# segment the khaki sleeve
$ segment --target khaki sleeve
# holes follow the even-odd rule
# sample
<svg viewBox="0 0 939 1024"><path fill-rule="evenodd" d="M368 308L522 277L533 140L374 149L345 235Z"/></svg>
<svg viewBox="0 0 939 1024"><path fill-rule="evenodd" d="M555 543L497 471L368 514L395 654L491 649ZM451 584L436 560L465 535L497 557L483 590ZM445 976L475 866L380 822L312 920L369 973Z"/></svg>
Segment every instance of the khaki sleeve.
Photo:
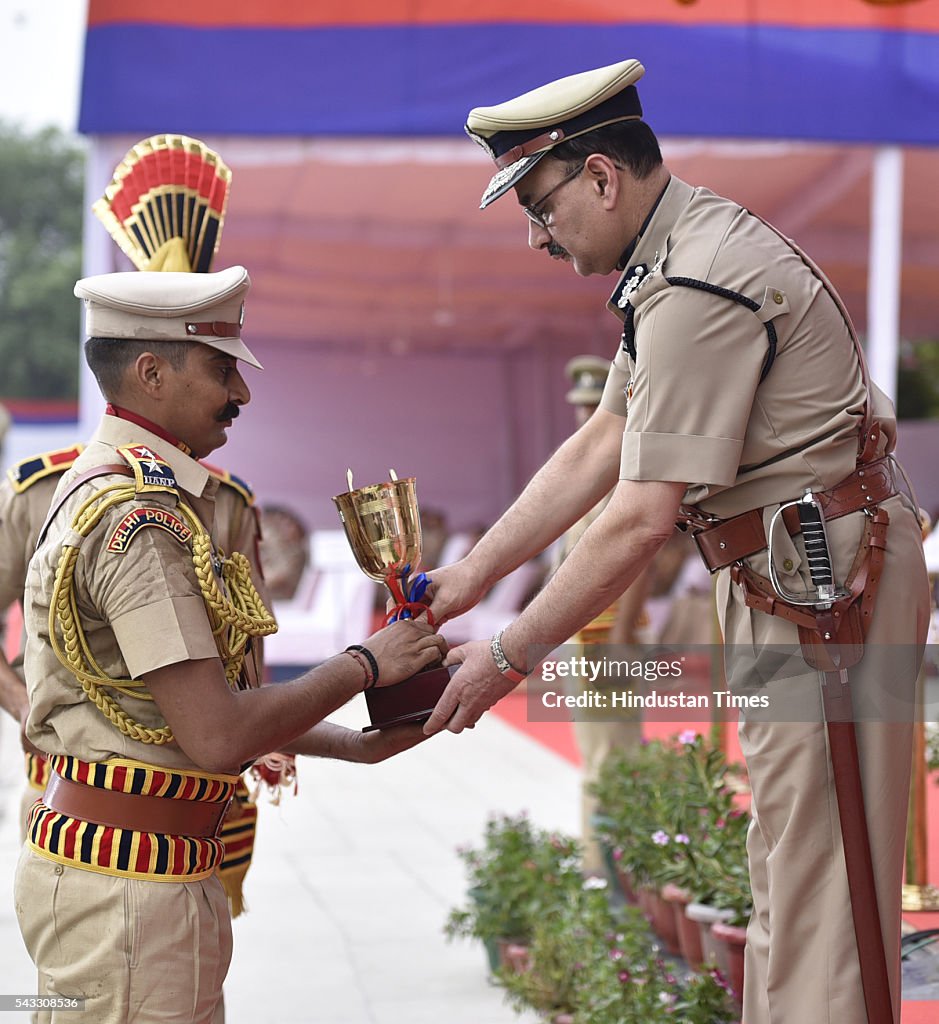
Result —
<svg viewBox="0 0 939 1024"><path fill-rule="evenodd" d="M13 603L21 599L24 591L27 560L27 535L29 531L27 500L26 495L16 495L8 479L4 477L0 490L0 612L6 611Z"/></svg>
<svg viewBox="0 0 939 1024"><path fill-rule="evenodd" d="M599 405L606 410L616 415L625 417L627 413L627 403L625 391L631 375L627 355L619 345L616 354L612 362Z"/></svg>
<svg viewBox="0 0 939 1024"><path fill-rule="evenodd" d="M620 479L657 480L694 484L731 485L735 480L768 339L762 323L747 309L730 300L683 286L673 286L657 293L641 306L636 316L636 363L622 448Z"/></svg>
<svg viewBox="0 0 939 1024"><path fill-rule="evenodd" d="M110 626L130 677L135 678L161 667L186 661L219 657L193 564L190 547L166 530L152 526L138 529L123 551L108 551L108 543L122 517L135 506L123 504L92 531L81 547L82 584L93 607L92 615ZM137 507L159 504L161 508L173 508L157 500L137 503Z"/></svg>

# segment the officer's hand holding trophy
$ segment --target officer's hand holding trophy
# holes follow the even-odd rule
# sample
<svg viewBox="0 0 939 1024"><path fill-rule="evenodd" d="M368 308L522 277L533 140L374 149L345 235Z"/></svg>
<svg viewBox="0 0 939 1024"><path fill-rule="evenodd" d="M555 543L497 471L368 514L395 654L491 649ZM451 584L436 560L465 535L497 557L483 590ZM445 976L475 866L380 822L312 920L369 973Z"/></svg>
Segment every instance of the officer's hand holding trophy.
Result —
<svg viewBox="0 0 939 1024"><path fill-rule="evenodd" d="M388 482L353 489L351 469L347 475L349 490L333 498L358 565L369 578L387 585L393 602L387 614L385 627L368 639L368 645L354 645L349 652L360 659L366 672L366 700L371 723L364 732L426 721L451 677L442 660L447 650L445 641L434 632L435 623L423 598L430 580L418 571L421 558L421 530L414 478L399 479L393 469Z"/></svg>

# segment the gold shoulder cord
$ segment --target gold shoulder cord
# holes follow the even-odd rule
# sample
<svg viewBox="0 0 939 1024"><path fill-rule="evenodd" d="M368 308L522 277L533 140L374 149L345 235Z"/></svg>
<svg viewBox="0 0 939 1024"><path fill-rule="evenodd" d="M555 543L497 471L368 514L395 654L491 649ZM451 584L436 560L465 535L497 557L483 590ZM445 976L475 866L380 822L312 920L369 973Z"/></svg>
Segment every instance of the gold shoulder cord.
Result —
<svg viewBox="0 0 939 1024"><path fill-rule="evenodd" d="M236 552L223 562L222 577L231 596L227 598L220 589L213 570L211 540L200 520L188 506L181 502L177 506L194 532L191 541L193 563L229 686L235 687L239 679L249 638L269 635L277 630L276 622L264 605L251 580L250 565L243 554ZM110 678L101 669L91 652L79 618L73 587L74 571L80 547L65 544L56 571L49 615L50 642L58 660L75 675L88 699L125 735L140 742L164 745L174 738L169 726L151 728L136 722L105 689L111 689L141 700L153 701L140 680ZM95 493L80 506L72 522L72 530L85 538L111 508L135 498L134 485L120 483L108 485Z"/></svg>

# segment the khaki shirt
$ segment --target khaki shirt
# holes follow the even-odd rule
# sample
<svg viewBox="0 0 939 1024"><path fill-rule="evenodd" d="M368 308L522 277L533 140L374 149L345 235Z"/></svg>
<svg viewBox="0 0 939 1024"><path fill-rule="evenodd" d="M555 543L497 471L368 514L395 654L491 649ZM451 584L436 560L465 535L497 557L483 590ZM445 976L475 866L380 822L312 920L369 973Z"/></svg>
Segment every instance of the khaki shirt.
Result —
<svg viewBox="0 0 939 1024"><path fill-rule="evenodd" d="M28 636L25 663L30 709L26 732L37 747L51 754L69 754L91 762L117 757L184 769L196 767L175 743L159 746L134 740L121 733L88 699L71 671L59 662L49 643L48 617L54 577L63 542L81 545L74 576L74 598L93 656L108 677L136 678L166 665L219 656L193 566L190 548L166 529L140 528L123 551L108 551L108 543L122 519L135 507L156 507L176 514L176 497L168 492L144 493L111 509L85 539L80 539L70 526L77 510L88 497L110 483L128 484L128 477L104 476L87 482L71 495L58 513L28 568L24 611ZM63 493L73 479L96 466L122 462L115 448L132 444L144 444L171 466L184 501L215 538L215 499L220 483L207 469L163 439L130 422L106 415L88 447L63 477L57 493ZM136 722L158 729L165 723L155 703L109 691Z"/></svg>
<svg viewBox="0 0 939 1024"><path fill-rule="evenodd" d="M14 489L6 475L0 483L0 610L5 610L17 601L22 601L25 585L27 565L51 503L52 496L60 479L61 473L45 477L18 494Z"/></svg>
<svg viewBox="0 0 939 1024"><path fill-rule="evenodd" d="M40 530L48 511L52 497L61 475L57 473L38 480L24 491L17 493L6 475L0 483L0 615L16 602L22 602L24 593L28 560L34 551ZM22 679L22 652L12 661L12 666Z"/></svg>
<svg viewBox="0 0 939 1024"><path fill-rule="evenodd" d="M672 177L610 300L610 309L623 320L627 303L634 307L635 360L619 347L600 404L625 418L620 478L634 480L657 480L689 483L684 500L722 518L801 496L805 488L828 489L854 471L866 393L849 331L823 275L798 249L737 204ZM669 282L665 278L692 278L743 294L759 306L757 313L726 298ZM874 416L884 429L888 451L895 445L895 418L889 401L874 387ZM769 348L765 322L773 322L778 340L775 360L762 384L758 379Z"/></svg>

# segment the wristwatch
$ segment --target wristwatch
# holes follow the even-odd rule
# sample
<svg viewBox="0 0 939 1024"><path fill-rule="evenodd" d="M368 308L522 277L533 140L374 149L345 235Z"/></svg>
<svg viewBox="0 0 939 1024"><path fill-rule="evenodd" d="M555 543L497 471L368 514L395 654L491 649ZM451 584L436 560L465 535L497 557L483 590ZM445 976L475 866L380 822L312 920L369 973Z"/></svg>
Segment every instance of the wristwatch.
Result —
<svg viewBox="0 0 939 1024"><path fill-rule="evenodd" d="M508 660L503 650L501 640L505 629L501 629L491 637L490 650L497 668L501 674L514 683L520 683L526 678L526 674L514 668Z"/></svg>

